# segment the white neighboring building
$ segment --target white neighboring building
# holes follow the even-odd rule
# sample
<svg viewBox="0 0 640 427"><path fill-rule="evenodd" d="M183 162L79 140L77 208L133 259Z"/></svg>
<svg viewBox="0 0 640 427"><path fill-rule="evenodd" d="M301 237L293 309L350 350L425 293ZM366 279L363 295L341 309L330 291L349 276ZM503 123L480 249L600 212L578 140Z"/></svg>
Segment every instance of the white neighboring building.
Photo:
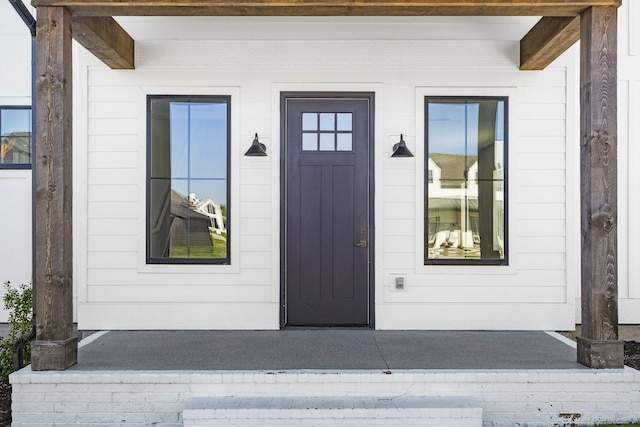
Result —
<svg viewBox="0 0 640 427"><path fill-rule="evenodd" d="M23 149L29 146L29 125L31 106L31 37L28 29L9 2L3 0L0 4L0 57L2 61L0 68L0 131L1 135L0 176L0 284L10 281L13 286L31 282L32 272L31 218L32 214L32 184L30 160ZM0 309L0 322L7 322L7 313Z"/></svg>
<svg viewBox="0 0 640 427"><path fill-rule="evenodd" d="M195 193L190 193L189 200L194 210L209 217L211 222L209 228L210 231L218 235L226 234L226 219L223 213L221 206L211 199L200 200L196 198Z"/></svg>

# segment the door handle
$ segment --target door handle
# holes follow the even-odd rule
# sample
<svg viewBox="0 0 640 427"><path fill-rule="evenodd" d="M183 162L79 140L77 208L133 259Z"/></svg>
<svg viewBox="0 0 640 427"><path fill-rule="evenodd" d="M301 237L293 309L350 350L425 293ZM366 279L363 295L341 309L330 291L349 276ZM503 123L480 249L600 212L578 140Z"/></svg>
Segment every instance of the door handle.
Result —
<svg viewBox="0 0 640 427"><path fill-rule="evenodd" d="M368 242L365 240L360 240L359 242L354 244L355 247L364 248L368 247Z"/></svg>

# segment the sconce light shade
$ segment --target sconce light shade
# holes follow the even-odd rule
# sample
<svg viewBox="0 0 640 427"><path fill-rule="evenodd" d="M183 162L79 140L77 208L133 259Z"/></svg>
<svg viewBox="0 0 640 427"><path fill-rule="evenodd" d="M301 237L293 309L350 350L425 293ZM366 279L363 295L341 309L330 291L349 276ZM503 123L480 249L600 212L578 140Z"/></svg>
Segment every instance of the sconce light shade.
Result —
<svg viewBox="0 0 640 427"><path fill-rule="evenodd" d="M246 151L245 156L267 156L266 150L266 146L258 141L258 136L257 132L250 148Z"/></svg>
<svg viewBox="0 0 640 427"><path fill-rule="evenodd" d="M400 140L400 141L393 146L393 153L391 157L414 157L414 156L411 151L407 148L405 141L403 140L403 136L401 133Z"/></svg>

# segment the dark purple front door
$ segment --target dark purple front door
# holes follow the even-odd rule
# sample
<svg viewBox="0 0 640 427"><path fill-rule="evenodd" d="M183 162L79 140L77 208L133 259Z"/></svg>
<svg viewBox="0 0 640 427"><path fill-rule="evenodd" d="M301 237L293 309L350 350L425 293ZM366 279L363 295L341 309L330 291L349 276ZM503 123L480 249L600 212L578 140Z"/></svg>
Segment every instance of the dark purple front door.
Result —
<svg viewBox="0 0 640 427"><path fill-rule="evenodd" d="M372 234L370 223L370 155L372 98L368 97L287 97L283 98L284 120L283 163L284 217L283 262L284 274L284 325L370 325L370 274L369 266Z"/></svg>

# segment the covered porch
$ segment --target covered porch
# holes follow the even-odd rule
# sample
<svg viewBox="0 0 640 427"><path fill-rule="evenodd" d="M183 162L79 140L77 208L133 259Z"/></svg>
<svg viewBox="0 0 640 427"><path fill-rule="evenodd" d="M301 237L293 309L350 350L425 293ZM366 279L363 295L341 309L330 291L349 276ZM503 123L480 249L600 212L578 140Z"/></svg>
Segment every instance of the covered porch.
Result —
<svg viewBox="0 0 640 427"><path fill-rule="evenodd" d="M543 17L520 42L520 70L543 69L579 39L581 43L581 123L582 303L582 336L578 338L577 358L580 363L595 368L622 368L623 352L617 329L617 227L616 146L617 142L616 107L616 40L618 0L582 1L456 1L313 1L249 2L189 1L102 1L34 0L38 12L36 90L37 153L34 165L37 183L36 200L35 284L36 340L33 347L33 370L63 370L78 363L77 342L72 333L73 312L72 277L73 265L71 212L73 203L71 178L72 92L72 67L71 38L75 39L113 69L134 69L134 41L113 17L130 15L285 16L539 16Z"/></svg>

